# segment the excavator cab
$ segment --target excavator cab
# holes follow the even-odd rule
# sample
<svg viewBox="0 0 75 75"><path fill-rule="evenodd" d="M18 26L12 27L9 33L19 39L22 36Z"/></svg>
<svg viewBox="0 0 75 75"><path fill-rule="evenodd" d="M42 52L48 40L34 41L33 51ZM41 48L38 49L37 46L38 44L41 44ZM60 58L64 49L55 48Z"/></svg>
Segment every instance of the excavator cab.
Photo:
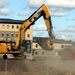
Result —
<svg viewBox="0 0 75 75"><path fill-rule="evenodd" d="M31 53L31 40L23 40L21 46L22 50L23 48L25 52L30 53Z"/></svg>

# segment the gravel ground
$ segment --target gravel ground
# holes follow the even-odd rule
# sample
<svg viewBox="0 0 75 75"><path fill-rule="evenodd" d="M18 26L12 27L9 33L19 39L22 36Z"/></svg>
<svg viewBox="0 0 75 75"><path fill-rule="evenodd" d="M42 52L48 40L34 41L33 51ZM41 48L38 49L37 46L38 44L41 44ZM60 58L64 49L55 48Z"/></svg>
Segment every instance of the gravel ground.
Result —
<svg viewBox="0 0 75 75"><path fill-rule="evenodd" d="M48 66L44 64L44 61L39 61L25 60L7 60L7 71L5 71L6 69L6 64L5 66L6 62L5 60L0 60L0 75L58 75L62 72L57 71L57 70L50 67L46 67Z"/></svg>
<svg viewBox="0 0 75 75"><path fill-rule="evenodd" d="M41 55L43 56L39 55L35 55L34 58L34 60L22 59L24 60L15 60L17 59L13 60L8 60L6 61L2 59L0 61L0 75L75 75L74 71L75 73L75 62L74 64L75 61L61 61L59 56L55 56L55 53L57 52L49 52L52 54L48 55Z"/></svg>

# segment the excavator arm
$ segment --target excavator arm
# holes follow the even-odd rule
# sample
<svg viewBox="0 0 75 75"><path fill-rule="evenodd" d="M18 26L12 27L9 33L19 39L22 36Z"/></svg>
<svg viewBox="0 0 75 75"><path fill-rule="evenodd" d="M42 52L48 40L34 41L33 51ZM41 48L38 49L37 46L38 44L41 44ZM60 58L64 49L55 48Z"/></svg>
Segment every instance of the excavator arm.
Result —
<svg viewBox="0 0 75 75"><path fill-rule="evenodd" d="M38 20L40 17L43 16L46 25L49 36L50 37L48 41L48 44L50 48L53 48L53 40L54 40L54 37L52 32L52 23L51 23L51 17L50 17L50 13L49 13L48 7L44 4L38 9L28 19L24 21L24 23L21 26L18 32L18 38L17 37L16 46L17 48L19 48L22 42L25 39L25 33L28 27L34 24L35 21ZM41 8L42 8L42 9ZM41 9L41 10L40 9ZM39 10L40 10L40 11Z"/></svg>

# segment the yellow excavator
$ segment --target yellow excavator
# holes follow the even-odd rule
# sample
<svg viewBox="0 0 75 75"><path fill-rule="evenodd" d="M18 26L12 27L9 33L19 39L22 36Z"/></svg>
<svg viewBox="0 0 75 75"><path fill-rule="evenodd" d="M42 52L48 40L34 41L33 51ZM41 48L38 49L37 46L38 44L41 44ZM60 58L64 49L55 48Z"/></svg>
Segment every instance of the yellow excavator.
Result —
<svg viewBox="0 0 75 75"><path fill-rule="evenodd" d="M35 21L36 21L42 16L43 16L47 29L49 36L48 43L48 47L49 45L50 49L53 49L53 46L54 36L52 32L52 28L54 28L52 26L51 19L48 7L44 4L42 4L42 6L35 11L29 18L24 21L24 22L20 27L18 31L18 35L17 40L15 45L11 44L7 45L9 44L4 43L0 43L0 54L4 54L3 58L6 59L7 58L6 54L12 54L17 56L18 55L22 52L22 48L21 50L22 46L22 43L25 47L26 42L24 45L25 37L25 33L28 28L29 27L35 23Z"/></svg>

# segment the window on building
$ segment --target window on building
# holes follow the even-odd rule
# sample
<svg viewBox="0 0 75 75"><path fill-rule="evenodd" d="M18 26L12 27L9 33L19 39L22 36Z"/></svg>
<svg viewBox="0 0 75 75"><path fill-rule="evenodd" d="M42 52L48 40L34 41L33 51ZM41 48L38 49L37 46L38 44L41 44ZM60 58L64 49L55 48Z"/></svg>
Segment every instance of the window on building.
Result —
<svg viewBox="0 0 75 75"><path fill-rule="evenodd" d="M2 35L3 36L4 36L3 32Z"/></svg>
<svg viewBox="0 0 75 75"><path fill-rule="evenodd" d="M61 48L64 48L64 45L61 45Z"/></svg>
<svg viewBox="0 0 75 75"><path fill-rule="evenodd" d="M38 53L39 52L35 52L37 56Z"/></svg>
<svg viewBox="0 0 75 75"><path fill-rule="evenodd" d="M38 44L36 44L36 49L38 46Z"/></svg>
<svg viewBox="0 0 75 75"><path fill-rule="evenodd" d="M19 27L17 24L16 28L18 29Z"/></svg>
<svg viewBox="0 0 75 75"><path fill-rule="evenodd" d="M9 25L7 25L7 29L9 29Z"/></svg>
<svg viewBox="0 0 75 75"><path fill-rule="evenodd" d="M16 34L16 37L18 37L18 34Z"/></svg>
<svg viewBox="0 0 75 75"><path fill-rule="evenodd" d="M9 36L9 34L6 34L6 36Z"/></svg>
<svg viewBox="0 0 75 75"><path fill-rule="evenodd" d="M14 29L14 25L12 25L12 29Z"/></svg>
<svg viewBox="0 0 75 75"><path fill-rule="evenodd" d="M30 37L30 34L26 35L29 37Z"/></svg>
<svg viewBox="0 0 75 75"><path fill-rule="evenodd" d="M14 34L11 34L12 37L14 37Z"/></svg>
<svg viewBox="0 0 75 75"><path fill-rule="evenodd" d="M4 25L2 25L2 28L4 28Z"/></svg>

